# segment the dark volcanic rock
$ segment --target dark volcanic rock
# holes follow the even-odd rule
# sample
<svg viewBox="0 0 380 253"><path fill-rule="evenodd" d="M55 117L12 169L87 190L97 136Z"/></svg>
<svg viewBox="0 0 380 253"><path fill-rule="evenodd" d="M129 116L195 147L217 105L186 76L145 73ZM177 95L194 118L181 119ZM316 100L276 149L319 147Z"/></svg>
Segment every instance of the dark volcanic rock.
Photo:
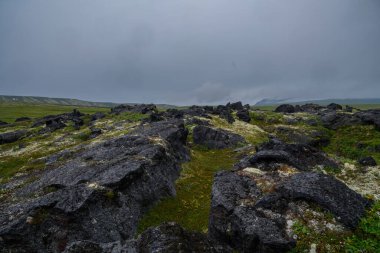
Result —
<svg viewBox="0 0 380 253"><path fill-rule="evenodd" d="M200 125L193 128L193 139L195 144L205 145L207 147L213 149L219 149L235 147L240 143L244 142L244 138L237 134L221 129L214 129L210 127Z"/></svg>
<svg viewBox="0 0 380 253"><path fill-rule="evenodd" d="M91 116L91 121L93 121L101 119L107 116L103 113L101 112L97 112L92 115Z"/></svg>
<svg viewBox="0 0 380 253"><path fill-rule="evenodd" d="M8 123L0 120L0 126L4 126L9 124Z"/></svg>
<svg viewBox="0 0 380 253"><path fill-rule="evenodd" d="M32 119L28 117L21 117L19 118L18 118L14 121L17 122L29 121Z"/></svg>
<svg viewBox="0 0 380 253"><path fill-rule="evenodd" d="M372 157L365 157L358 160L359 164L366 166L376 166L377 164L374 158Z"/></svg>
<svg viewBox="0 0 380 253"><path fill-rule="evenodd" d="M340 105L335 103L329 103L331 104L327 105L327 108L331 110L341 110L344 108Z"/></svg>
<svg viewBox="0 0 380 253"><path fill-rule="evenodd" d="M295 107L293 105L287 104L283 104L279 106L275 109L275 112L290 113L294 113L295 111Z"/></svg>
<svg viewBox="0 0 380 253"><path fill-rule="evenodd" d="M199 233L187 231L177 224L173 223L164 223L159 226L150 228L145 231L136 239L123 242L118 241L110 243L97 243L89 241L78 241L70 244L65 251L65 253L82 253L86 252L91 253L104 253L133 252L152 252L163 253L170 252L174 253L179 252L216 252L233 252L227 245L223 247L212 242L204 235Z"/></svg>
<svg viewBox="0 0 380 253"><path fill-rule="evenodd" d="M264 217L253 207L244 203L255 203L260 197L262 193L258 188L253 180L247 177L243 177L231 172L218 172L215 176L212 191L212 198L209 227L209 234L212 239L219 242L227 244L236 249L246 252L286 252L295 246L295 241L285 235L285 222L278 222Z"/></svg>
<svg viewBox="0 0 380 253"><path fill-rule="evenodd" d="M343 113L338 113L334 111L326 113L321 116L321 119L323 126L327 127L327 128L335 130L341 127L346 126L350 126L358 124L361 124L361 120L357 117L354 115Z"/></svg>
<svg viewBox="0 0 380 253"><path fill-rule="evenodd" d="M324 107L317 104L308 103L308 104L301 105L300 107L300 111L304 112L313 113L317 113L324 109Z"/></svg>
<svg viewBox="0 0 380 253"><path fill-rule="evenodd" d="M0 203L0 247L3 252L59 252L72 242L84 240L105 243L130 239L135 233L138 221L147 208L163 197L171 196L175 194L174 182L179 175L180 170L179 162L188 157L188 153L184 146L187 134L182 121L168 121L144 125L127 135L94 145L85 146L74 154L61 166L41 172L37 180L20 188L14 192L14 199L12 203L4 202Z"/></svg>
<svg viewBox="0 0 380 253"><path fill-rule="evenodd" d="M350 228L355 228L360 220L360 219L365 213L366 208L370 206L370 202L357 193L350 189L342 182L328 175L320 173L299 173L294 175L288 180L278 187L277 191L281 194L281 196L289 200L300 199L316 203L327 210L333 213L338 219L343 224Z"/></svg>
<svg viewBox="0 0 380 253"><path fill-rule="evenodd" d="M249 110L243 109L244 110L239 110L236 114L237 117L241 120L245 122L248 122L248 124L251 120L250 113L249 115Z"/></svg>
<svg viewBox="0 0 380 253"><path fill-rule="evenodd" d="M275 127L275 132L277 137L285 142L297 144L304 144L309 145L315 147L321 147L326 146L329 144L331 136L328 132L329 131L319 130L305 131L285 126L277 126L279 127Z"/></svg>
<svg viewBox="0 0 380 253"><path fill-rule="evenodd" d="M213 113L219 115L219 117L224 119L228 121L227 122L231 124L232 123L235 121L231 113L231 107L230 109L229 105L225 106L221 105L218 105L215 109Z"/></svg>
<svg viewBox="0 0 380 253"><path fill-rule="evenodd" d="M272 170L277 168L277 164L286 164L294 167L302 171L310 171L318 165L331 168L338 168L338 164L331 159L326 156L323 152L315 148L305 144L288 144L281 142L277 140L271 140L258 148L258 152L246 161L237 167L251 166L255 166L260 168L264 170Z"/></svg>
<svg viewBox="0 0 380 253"><path fill-rule="evenodd" d="M91 139L95 138L100 135L102 134L102 130L98 128L91 128L91 133L89 137Z"/></svg>
<svg viewBox="0 0 380 253"><path fill-rule="evenodd" d="M123 104L112 108L111 109L111 113L118 114L122 113L123 112L131 112L145 114L153 112L158 110L154 104L141 104L131 105Z"/></svg>
<svg viewBox="0 0 380 253"><path fill-rule="evenodd" d="M228 106L233 110L240 111L244 109L244 105L243 107L242 102L239 101L234 103L228 104L226 105Z"/></svg>
<svg viewBox="0 0 380 253"><path fill-rule="evenodd" d="M2 144L15 142L23 137L27 134L27 131L25 130L19 130L12 132L8 132L0 134L0 145Z"/></svg>
<svg viewBox="0 0 380 253"><path fill-rule="evenodd" d="M369 201L350 189L343 183L333 177L319 173L299 173L278 181L271 192L262 192L255 182L256 178L235 172L220 172L215 175L212 191L212 199L210 215L209 230L210 237L217 242L228 244L233 248L243 252L287 252L297 244L286 232L286 222L288 212L291 211L290 203L297 205L298 201L305 201L310 204L317 205L334 214L339 222L351 229L356 227L361 217L365 214L365 210L371 205ZM275 174L268 173L266 177L274 177ZM260 178L258 182L262 182L263 178Z"/></svg>

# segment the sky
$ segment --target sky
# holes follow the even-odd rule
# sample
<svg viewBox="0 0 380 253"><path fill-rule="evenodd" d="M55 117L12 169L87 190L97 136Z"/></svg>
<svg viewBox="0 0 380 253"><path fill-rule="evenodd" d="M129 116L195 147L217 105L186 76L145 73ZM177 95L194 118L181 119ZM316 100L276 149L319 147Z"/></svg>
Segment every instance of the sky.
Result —
<svg viewBox="0 0 380 253"><path fill-rule="evenodd" d="M264 98L280 99L361 98L380 98L380 0L146 0L0 0L0 95L22 95L75 98L94 101L156 103L183 105L196 104L217 104L240 100L252 104Z"/></svg>

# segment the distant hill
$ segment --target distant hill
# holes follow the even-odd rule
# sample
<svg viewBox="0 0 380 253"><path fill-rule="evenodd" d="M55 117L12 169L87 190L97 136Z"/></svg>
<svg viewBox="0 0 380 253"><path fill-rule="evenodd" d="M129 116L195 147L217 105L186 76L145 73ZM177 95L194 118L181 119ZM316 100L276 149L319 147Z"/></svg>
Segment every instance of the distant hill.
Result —
<svg viewBox="0 0 380 253"><path fill-rule="evenodd" d="M0 103L8 103L31 104L45 104L74 106L95 107L115 107L121 103L103 102L95 102L76 99L64 98L52 98L48 97L30 96L18 96L0 95ZM177 108L177 106L165 104L155 104L162 109ZM127 104L133 105L138 103L122 103Z"/></svg>
<svg viewBox="0 0 380 253"><path fill-rule="evenodd" d="M323 105L327 105L331 103L336 103L344 105L366 104L380 104L380 98L368 98L358 99L352 98L354 99L348 98L350 99L333 99L313 100L297 101L285 99L265 99L261 100L254 105L260 106L269 105L275 105L287 103L290 104L302 104L311 103Z"/></svg>
<svg viewBox="0 0 380 253"><path fill-rule="evenodd" d="M98 107L113 107L117 105L116 103L104 102L94 102L75 99L65 98L51 98L47 97L27 96L16 96L0 95L0 103L11 103L34 104L47 104L62 105L75 106Z"/></svg>

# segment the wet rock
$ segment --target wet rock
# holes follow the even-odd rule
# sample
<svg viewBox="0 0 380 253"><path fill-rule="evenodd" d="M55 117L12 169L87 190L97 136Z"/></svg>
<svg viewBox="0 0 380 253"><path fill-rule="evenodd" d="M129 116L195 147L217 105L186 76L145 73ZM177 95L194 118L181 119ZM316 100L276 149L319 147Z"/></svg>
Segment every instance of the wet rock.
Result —
<svg viewBox="0 0 380 253"><path fill-rule="evenodd" d="M32 119L28 117L20 117L16 119L15 122L20 122L29 121Z"/></svg>
<svg viewBox="0 0 380 253"><path fill-rule="evenodd" d="M216 129L209 127L200 125L193 128L193 139L195 144L205 145L207 147L213 149L220 149L236 147L240 143L245 141L243 137L237 134L221 129Z"/></svg>
<svg viewBox="0 0 380 253"><path fill-rule="evenodd" d="M300 199L315 203L334 214L340 222L350 228L355 228L371 203L360 195L349 188L342 182L328 175L320 173L312 173L300 173L293 175L290 179L286 181L277 188L277 192L280 192L281 196L289 200Z"/></svg>
<svg viewBox="0 0 380 253"><path fill-rule="evenodd" d="M236 114L237 117L241 120L248 123L251 121L251 118L248 110L244 109L243 110L239 110Z"/></svg>
<svg viewBox="0 0 380 253"><path fill-rule="evenodd" d="M327 105L327 109L334 110L341 110L344 108L340 105L335 103L329 103L331 104Z"/></svg>
<svg viewBox="0 0 380 253"><path fill-rule="evenodd" d="M7 143L11 143L15 142L20 139L26 136L27 135L27 131L25 130L16 130L18 131L8 132L0 134L0 145L3 144Z"/></svg>
<svg viewBox="0 0 380 253"><path fill-rule="evenodd" d="M123 104L110 109L112 114L119 114L125 112L131 112L144 114L151 113L157 111L157 107L153 104L137 104L133 105Z"/></svg>
<svg viewBox="0 0 380 253"><path fill-rule="evenodd" d="M366 157L359 159L358 163L359 161L359 165L360 164L364 166L375 166L377 165L376 161L373 157L369 156L370 157Z"/></svg>
<svg viewBox="0 0 380 253"><path fill-rule="evenodd" d="M84 146L69 158L64 164L42 171L37 180L21 187L14 192L15 198L13 202L0 202L0 248L6 251L23 252L60 252L73 242L86 240L101 243L107 243L127 240L133 237L136 231L138 221L146 210L161 198L175 195L174 183L179 175L180 169L179 163L188 157L188 152L184 146L187 136L187 132L182 121L168 121L142 125L129 134L105 142Z"/></svg>
<svg viewBox="0 0 380 253"><path fill-rule="evenodd" d="M313 170L317 166L322 166L332 168L339 168L338 164L334 161L326 156L323 152L311 146L304 144L287 144L280 141L274 139L264 144L258 148L258 152L250 158L237 167L251 166L258 167L264 170L276 170L279 164L286 164L294 167L302 171L309 171Z"/></svg>
<svg viewBox="0 0 380 253"><path fill-rule="evenodd" d="M279 106L275 109L275 112L290 113L294 113L295 111L295 109L293 105L287 104L283 104Z"/></svg>
<svg viewBox="0 0 380 253"><path fill-rule="evenodd" d="M91 116L91 121L95 121L106 117L107 116L103 113L101 112L97 112L92 115Z"/></svg>

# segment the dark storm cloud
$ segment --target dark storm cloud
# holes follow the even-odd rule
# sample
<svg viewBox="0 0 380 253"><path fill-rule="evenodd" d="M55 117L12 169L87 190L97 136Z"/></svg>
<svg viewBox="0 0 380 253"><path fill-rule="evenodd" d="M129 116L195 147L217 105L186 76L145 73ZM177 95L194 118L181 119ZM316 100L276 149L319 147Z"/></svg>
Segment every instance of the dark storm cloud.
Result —
<svg viewBox="0 0 380 253"><path fill-rule="evenodd" d="M252 103L262 98L380 97L380 0L290 0L286 1L266 0L247 1L243 0L186 0L164 0L160 1L134 0L129 1L119 0L67 0L63 1L53 0L1 0L0 5L0 94L53 96L122 102L153 102L183 104L200 103L215 103L237 100Z"/></svg>

